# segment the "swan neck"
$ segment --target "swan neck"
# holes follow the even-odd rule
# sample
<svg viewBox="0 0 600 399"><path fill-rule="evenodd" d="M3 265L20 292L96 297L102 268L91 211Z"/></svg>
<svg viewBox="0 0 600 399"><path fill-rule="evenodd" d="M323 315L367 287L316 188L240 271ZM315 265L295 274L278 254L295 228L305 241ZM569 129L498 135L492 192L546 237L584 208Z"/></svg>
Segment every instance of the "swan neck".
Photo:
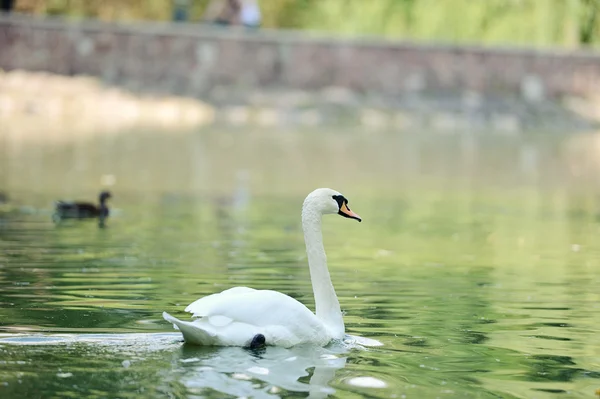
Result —
<svg viewBox="0 0 600 399"><path fill-rule="evenodd" d="M323 323L330 332L334 338L342 338L344 333L344 325L340 305L333 286L327 266L327 261L322 239L321 220L321 214L305 204L302 214L302 222L311 279L315 301L316 315Z"/></svg>

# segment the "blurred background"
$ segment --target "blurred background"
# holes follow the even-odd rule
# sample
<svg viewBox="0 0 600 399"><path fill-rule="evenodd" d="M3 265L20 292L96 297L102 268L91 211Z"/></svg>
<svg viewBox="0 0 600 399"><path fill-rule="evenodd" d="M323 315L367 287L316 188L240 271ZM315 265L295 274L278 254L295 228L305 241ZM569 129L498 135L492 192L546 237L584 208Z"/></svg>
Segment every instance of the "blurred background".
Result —
<svg viewBox="0 0 600 399"><path fill-rule="evenodd" d="M600 265L600 52L600 1L596 0L120 0L2 0L0 20L0 349L0 394L3 398L56 397L324 397L589 398L600 385ZM336 348L261 353L182 347L161 315L164 310L185 319L183 308L197 298L237 285L280 290L314 308L299 214L304 196L319 186L340 190L363 220L360 224L336 217L324 218L324 237L332 279L343 309L348 333L378 339L385 346L364 351ZM57 201L80 200L111 212L101 229L97 217L56 221ZM98 202L102 189L113 194L105 205Z"/></svg>
<svg viewBox="0 0 600 399"><path fill-rule="evenodd" d="M599 3L595 0L491 0L485 1L451 0L440 2L433 0L380 0L365 3L359 0L274 0L260 2L261 27L276 29L295 29L328 32L339 35L374 35L395 38L472 43L574 47L598 45L600 40ZM92 0L88 1L72 0L16 0L14 10L40 15L62 15L75 18L95 18L107 21L170 20L181 10L185 10L185 18L191 21L201 21L208 9L226 1L202 0ZM253 3L257 2L245 0L240 3Z"/></svg>

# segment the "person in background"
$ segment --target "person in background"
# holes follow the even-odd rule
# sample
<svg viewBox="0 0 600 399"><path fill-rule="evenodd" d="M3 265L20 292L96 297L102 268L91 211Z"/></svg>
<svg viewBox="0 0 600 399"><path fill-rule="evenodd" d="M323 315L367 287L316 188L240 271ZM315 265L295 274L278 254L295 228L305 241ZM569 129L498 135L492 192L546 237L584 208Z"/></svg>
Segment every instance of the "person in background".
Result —
<svg viewBox="0 0 600 399"><path fill-rule="evenodd" d="M0 0L0 12L9 12L13 9L15 1L16 0Z"/></svg>
<svg viewBox="0 0 600 399"><path fill-rule="evenodd" d="M240 20L241 24L247 27L252 28L259 28L261 21L261 14L259 5L257 0L239 0L240 6Z"/></svg>
<svg viewBox="0 0 600 399"><path fill-rule="evenodd" d="M234 25L238 24L240 11L239 0L211 0L207 7L203 16L203 20L207 22L219 25Z"/></svg>
<svg viewBox="0 0 600 399"><path fill-rule="evenodd" d="M207 7L203 17L205 21L221 25L241 25L252 28L256 28L260 26L261 20L261 14L259 5L257 0L212 0Z"/></svg>
<svg viewBox="0 0 600 399"><path fill-rule="evenodd" d="M176 22L183 22L187 21L189 16L190 0L173 0L173 9L172 20Z"/></svg>

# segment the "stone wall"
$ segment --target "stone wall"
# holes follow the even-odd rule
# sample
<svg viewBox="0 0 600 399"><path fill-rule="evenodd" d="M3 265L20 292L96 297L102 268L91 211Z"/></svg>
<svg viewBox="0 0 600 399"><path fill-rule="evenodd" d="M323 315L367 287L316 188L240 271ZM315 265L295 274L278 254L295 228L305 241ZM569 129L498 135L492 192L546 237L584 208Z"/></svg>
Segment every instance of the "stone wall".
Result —
<svg viewBox="0 0 600 399"><path fill-rule="evenodd" d="M215 28L191 24L178 25L158 23L113 24L94 21L68 22L57 19L42 19L13 15L0 16L0 68L7 70L22 69L70 75L92 75L114 84L125 85L129 88L188 95L203 96L221 86L240 90L272 88L311 90L340 87L361 93L380 93L393 96L417 92L464 92L514 94L532 99L553 98L565 95L586 95L600 92L600 54L580 51L539 51L519 49L482 48L473 46L418 45L405 42L308 36L300 33L262 30L256 31Z"/></svg>

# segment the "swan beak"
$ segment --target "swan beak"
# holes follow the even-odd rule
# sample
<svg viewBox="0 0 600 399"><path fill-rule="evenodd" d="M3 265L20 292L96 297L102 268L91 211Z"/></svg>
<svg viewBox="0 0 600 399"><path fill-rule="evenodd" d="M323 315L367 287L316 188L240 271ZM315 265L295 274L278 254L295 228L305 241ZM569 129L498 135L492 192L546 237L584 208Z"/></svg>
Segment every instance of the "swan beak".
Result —
<svg viewBox="0 0 600 399"><path fill-rule="evenodd" d="M338 214L345 217L354 219L359 221L360 223L362 219L360 216L352 211L348 208L347 204L343 203L339 210Z"/></svg>

